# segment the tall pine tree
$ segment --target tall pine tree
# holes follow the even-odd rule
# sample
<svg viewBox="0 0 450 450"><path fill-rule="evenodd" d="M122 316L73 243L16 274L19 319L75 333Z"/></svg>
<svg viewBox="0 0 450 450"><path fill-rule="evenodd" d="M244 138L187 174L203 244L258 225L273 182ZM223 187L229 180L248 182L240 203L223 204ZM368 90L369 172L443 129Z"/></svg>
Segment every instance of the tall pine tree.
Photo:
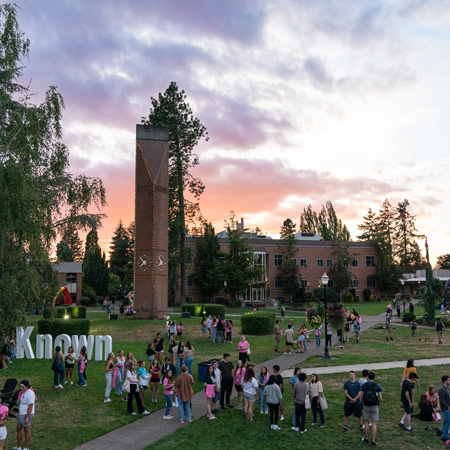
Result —
<svg viewBox="0 0 450 450"><path fill-rule="evenodd" d="M193 114L191 107L186 101L186 95L184 90L180 90L175 82L171 82L164 94L159 94L158 99L152 98L148 119L143 118L143 123L167 128L169 141L169 262L168 266L169 274L169 300L173 300L177 291L177 284L178 272L180 276L180 303L184 305L186 298L186 284L187 278L186 267L190 256L186 249L186 241L187 223L200 216L200 212L198 200L204 190L204 186L201 180L192 175L191 169L198 164L198 156L194 153L194 149L202 139L208 140L208 134L205 126ZM188 193L193 202L187 198L186 193Z"/></svg>
<svg viewBox="0 0 450 450"><path fill-rule="evenodd" d="M110 249L110 268L111 272L119 276L123 285L124 283L126 268L131 258L130 241L128 233L121 220L119 223L114 232Z"/></svg>
<svg viewBox="0 0 450 450"><path fill-rule="evenodd" d="M280 238L285 240L285 244L280 249L283 255L283 262L281 268L283 283L285 291L290 294L293 299L297 298L300 293L299 275L298 266L296 262L295 236L296 230L296 224L291 219L287 218L283 223L280 232Z"/></svg>

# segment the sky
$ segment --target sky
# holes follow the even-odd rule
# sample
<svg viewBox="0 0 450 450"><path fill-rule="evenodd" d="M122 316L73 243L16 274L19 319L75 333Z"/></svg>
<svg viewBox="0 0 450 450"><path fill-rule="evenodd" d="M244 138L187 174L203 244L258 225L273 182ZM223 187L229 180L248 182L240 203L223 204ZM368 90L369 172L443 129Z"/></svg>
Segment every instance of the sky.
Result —
<svg viewBox="0 0 450 450"><path fill-rule="evenodd" d="M407 197L419 231L428 236L432 264L439 255L450 252L450 132L450 0L295 0L124 0L120 1L19 0L19 25L31 41L31 52L22 76L40 102L49 86L55 84L65 100L64 141L70 149L71 173L101 177L107 190L107 216L99 233L100 243L106 250L119 219L127 225L134 219L135 125L148 115L151 97L156 97L174 81L185 91L193 112L208 129L210 139L197 147L200 163L193 172L207 185L200 202L203 215L220 231L231 210L251 229L257 226L275 238L287 216L298 224L301 211L310 203L317 211L329 199L355 239L358 225L369 208L377 211L387 197L393 205Z"/></svg>

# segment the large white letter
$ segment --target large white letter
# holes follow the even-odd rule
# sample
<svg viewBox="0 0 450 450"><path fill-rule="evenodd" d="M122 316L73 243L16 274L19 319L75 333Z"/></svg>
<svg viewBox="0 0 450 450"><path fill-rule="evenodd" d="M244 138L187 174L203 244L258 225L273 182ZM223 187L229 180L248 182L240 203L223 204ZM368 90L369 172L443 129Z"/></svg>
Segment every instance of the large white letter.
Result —
<svg viewBox="0 0 450 450"><path fill-rule="evenodd" d="M81 349L84 345L87 348L88 358L90 361L92 358L92 354L94 343L94 336L91 335L86 338L86 336L85 335L79 336L74 335L73 337L72 335L72 344L77 359L79 355Z"/></svg>
<svg viewBox="0 0 450 450"><path fill-rule="evenodd" d="M49 334L45 334L47 335L37 335L36 338L36 358L39 359L45 358L46 359L50 359L52 358L53 348L52 344L53 340L51 335ZM45 347L45 353L44 350L44 345Z"/></svg>
<svg viewBox="0 0 450 450"><path fill-rule="evenodd" d="M32 347L29 339L34 328L33 326L28 326L24 332L23 327L16 327L16 358L20 359L24 358L24 351L26 358L34 359L34 355Z"/></svg>
<svg viewBox="0 0 450 450"><path fill-rule="evenodd" d="M95 360L100 361L103 359L102 356L102 343L106 344L105 345L105 356L104 358L106 361L108 353L112 352L112 340L111 336L107 335L105 336L95 336Z"/></svg>
<svg viewBox="0 0 450 450"><path fill-rule="evenodd" d="M68 348L71 344L71 337L66 334L60 334L62 335L58 335L55 339L55 348L59 345L62 349L62 353L65 354L67 353Z"/></svg>

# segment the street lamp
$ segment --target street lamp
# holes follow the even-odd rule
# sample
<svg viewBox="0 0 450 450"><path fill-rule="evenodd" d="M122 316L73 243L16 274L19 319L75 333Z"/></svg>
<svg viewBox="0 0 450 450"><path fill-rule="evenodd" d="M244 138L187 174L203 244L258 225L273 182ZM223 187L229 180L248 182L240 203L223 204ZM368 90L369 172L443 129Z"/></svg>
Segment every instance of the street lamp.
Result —
<svg viewBox="0 0 450 450"><path fill-rule="evenodd" d="M330 359L330 357L328 349L328 339L327 335L328 325L327 304L327 300L326 289L329 281L329 277L325 272L321 278L322 284L324 288L324 296L325 318L325 348L323 358Z"/></svg>
<svg viewBox="0 0 450 450"><path fill-rule="evenodd" d="M402 287L402 293L403 309L403 313L405 313L406 308L404 294L404 290L405 280L403 279L400 280Z"/></svg>

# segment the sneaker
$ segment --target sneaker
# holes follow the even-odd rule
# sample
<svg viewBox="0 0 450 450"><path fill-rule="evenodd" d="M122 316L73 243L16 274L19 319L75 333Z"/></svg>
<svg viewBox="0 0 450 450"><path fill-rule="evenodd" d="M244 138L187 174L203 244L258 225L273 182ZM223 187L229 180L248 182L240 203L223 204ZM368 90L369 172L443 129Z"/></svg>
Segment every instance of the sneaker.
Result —
<svg viewBox="0 0 450 450"><path fill-rule="evenodd" d="M68 381L64 381L64 384L68 384Z"/></svg>
<svg viewBox="0 0 450 450"><path fill-rule="evenodd" d="M271 430L273 430L274 429L274 425L271 425Z"/></svg>
<svg viewBox="0 0 450 450"><path fill-rule="evenodd" d="M214 416L210 416L209 419L210 420L214 420L218 418Z"/></svg>
<svg viewBox="0 0 450 450"><path fill-rule="evenodd" d="M151 413L149 411L145 410L142 412L142 415L148 415Z"/></svg>
<svg viewBox="0 0 450 450"><path fill-rule="evenodd" d="M173 419L173 416L168 415L164 415L163 418L164 420L168 420Z"/></svg>
<svg viewBox="0 0 450 450"><path fill-rule="evenodd" d="M291 427L292 430L298 432L299 430L299 428L297 427Z"/></svg>
<svg viewBox="0 0 450 450"><path fill-rule="evenodd" d="M415 430L411 427L410 428L406 428L404 429L408 432L414 432Z"/></svg>
<svg viewBox="0 0 450 450"><path fill-rule="evenodd" d="M279 430L281 429L277 426L279 425L274 425L273 428L275 430Z"/></svg>
<svg viewBox="0 0 450 450"><path fill-rule="evenodd" d="M370 428L372 426L372 422L370 422L369 425Z"/></svg>
<svg viewBox="0 0 450 450"><path fill-rule="evenodd" d="M64 388L62 384L60 384L57 386L61 389L65 389Z"/></svg>
<svg viewBox="0 0 450 450"><path fill-rule="evenodd" d="M320 428L325 428L325 424L321 425L320 424Z"/></svg>
<svg viewBox="0 0 450 450"><path fill-rule="evenodd" d="M87 387L87 383L86 382L83 386L82 384L82 387Z"/></svg>
<svg viewBox="0 0 450 450"><path fill-rule="evenodd" d="M20 447L13 447L13 450L22 450L22 448Z"/></svg>
<svg viewBox="0 0 450 450"><path fill-rule="evenodd" d="M57 389L60 387L57 385L55 385L54 388Z"/></svg>
<svg viewBox="0 0 450 450"><path fill-rule="evenodd" d="M343 432L347 432L347 428L348 427L344 426L341 431Z"/></svg>
<svg viewBox="0 0 450 450"><path fill-rule="evenodd" d="M265 414L268 414L270 412L267 410L266 409Z"/></svg>
<svg viewBox="0 0 450 450"><path fill-rule="evenodd" d="M404 423L399 422L398 425L400 427L404 429L405 429L405 427Z"/></svg>
<svg viewBox="0 0 450 450"><path fill-rule="evenodd" d="M243 410L243 407L241 406L237 406L238 411L239 410Z"/></svg>
<svg viewBox="0 0 450 450"><path fill-rule="evenodd" d="M317 425L317 424L318 423L314 422L310 425L314 426Z"/></svg>
<svg viewBox="0 0 450 450"><path fill-rule="evenodd" d="M307 429L306 429L302 431L301 430L301 434L303 434L307 432Z"/></svg>
<svg viewBox="0 0 450 450"><path fill-rule="evenodd" d="M104 404L105 403L111 402L111 400L112 399L108 398L104 400Z"/></svg>
<svg viewBox="0 0 450 450"><path fill-rule="evenodd" d="M73 385L73 381L72 382L71 380L70 385Z"/></svg>
<svg viewBox="0 0 450 450"><path fill-rule="evenodd" d="M186 421L188 422L192 422L192 419L191 418L187 418Z"/></svg>
<svg viewBox="0 0 450 450"><path fill-rule="evenodd" d="M263 410L258 411L261 413L259 414L264 414Z"/></svg>
<svg viewBox="0 0 450 450"><path fill-rule="evenodd" d="M121 401L126 402L128 401L128 398L126 397L122 398L121 397Z"/></svg>
<svg viewBox="0 0 450 450"><path fill-rule="evenodd" d="M132 412L131 415L137 415L137 413L136 412Z"/></svg>
<svg viewBox="0 0 450 450"><path fill-rule="evenodd" d="M360 428L361 431L364 431L365 429L365 425L361 425Z"/></svg>
<svg viewBox="0 0 450 450"><path fill-rule="evenodd" d="M378 445L377 442L373 441L372 442L372 446L377 446Z"/></svg>
<svg viewBox="0 0 450 450"><path fill-rule="evenodd" d="M367 440L364 436L362 439L361 437L361 442L368 443L369 443L368 438Z"/></svg>
<svg viewBox="0 0 450 450"><path fill-rule="evenodd" d="M281 414L280 421L284 421L284 416L282 415Z"/></svg>
<svg viewBox="0 0 450 450"><path fill-rule="evenodd" d="M183 424L184 422L184 420L179 420L179 423Z"/></svg>

